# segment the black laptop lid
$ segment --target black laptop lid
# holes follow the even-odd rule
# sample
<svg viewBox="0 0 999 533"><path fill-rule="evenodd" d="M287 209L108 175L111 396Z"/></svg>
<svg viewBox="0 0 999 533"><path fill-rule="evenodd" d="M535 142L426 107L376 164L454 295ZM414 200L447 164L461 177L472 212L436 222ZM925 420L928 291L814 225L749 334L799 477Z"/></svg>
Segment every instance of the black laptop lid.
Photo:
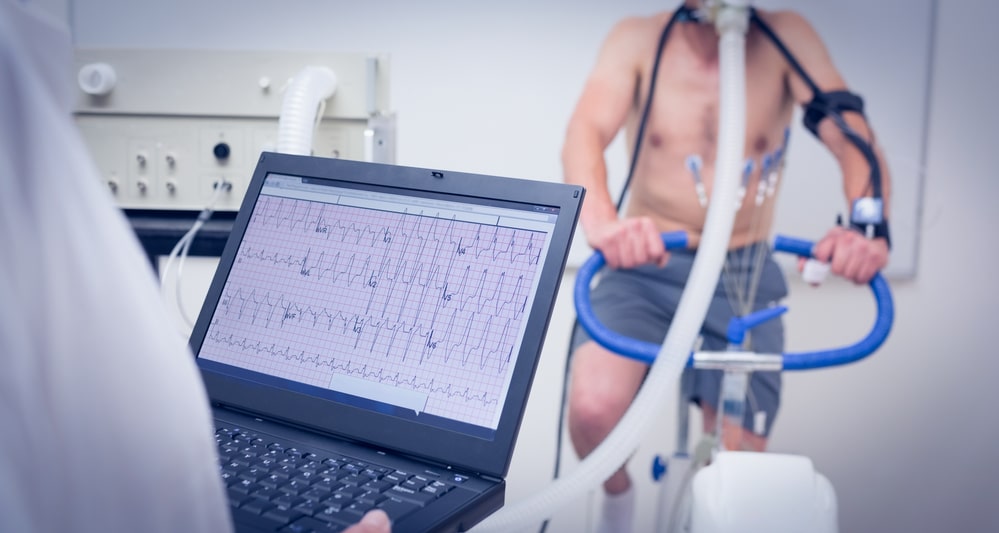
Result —
<svg viewBox="0 0 999 533"><path fill-rule="evenodd" d="M190 341L211 398L215 403L479 473L505 476L553 306L584 192L570 185L332 159L264 153L259 161Z"/></svg>

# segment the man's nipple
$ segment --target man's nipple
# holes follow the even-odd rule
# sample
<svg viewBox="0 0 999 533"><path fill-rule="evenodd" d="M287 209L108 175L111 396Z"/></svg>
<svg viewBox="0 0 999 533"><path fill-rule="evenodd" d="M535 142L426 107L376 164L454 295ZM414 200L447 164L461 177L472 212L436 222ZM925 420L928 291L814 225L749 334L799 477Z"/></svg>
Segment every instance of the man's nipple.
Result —
<svg viewBox="0 0 999 533"><path fill-rule="evenodd" d="M754 141L752 146L753 154L760 154L765 153L767 148L768 144L766 137L762 135L756 137Z"/></svg>

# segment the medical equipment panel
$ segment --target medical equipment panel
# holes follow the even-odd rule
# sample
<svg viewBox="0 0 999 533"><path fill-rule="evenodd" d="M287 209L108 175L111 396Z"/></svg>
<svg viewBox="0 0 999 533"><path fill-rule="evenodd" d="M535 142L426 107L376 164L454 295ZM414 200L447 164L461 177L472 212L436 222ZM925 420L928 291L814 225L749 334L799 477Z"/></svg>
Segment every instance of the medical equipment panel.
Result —
<svg viewBox="0 0 999 533"><path fill-rule="evenodd" d="M389 109L389 60L383 56L355 53L157 49L78 49L76 56L78 83L75 119L103 180L122 209L199 211L211 201L218 186L226 189L213 207L220 211L236 211L261 151L277 151L283 102L294 87L292 80L305 66L329 68L336 82L333 91L310 116L317 116L312 133L312 155L389 163L395 162L395 115Z"/></svg>

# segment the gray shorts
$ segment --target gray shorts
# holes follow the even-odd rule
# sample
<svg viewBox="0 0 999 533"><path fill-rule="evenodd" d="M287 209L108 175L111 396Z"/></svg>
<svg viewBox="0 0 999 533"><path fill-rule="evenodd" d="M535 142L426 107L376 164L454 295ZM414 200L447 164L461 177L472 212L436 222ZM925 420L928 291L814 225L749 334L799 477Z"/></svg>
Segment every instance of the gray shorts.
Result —
<svg viewBox="0 0 999 533"><path fill-rule="evenodd" d="M595 315L608 328L627 337L658 344L662 342L675 313L694 259L694 251L673 251L666 267L661 269L652 264L629 270L604 269L591 293L591 301ZM729 251L729 260L716 289L701 331L701 350L719 351L727 349L726 330L734 312L724 286L728 282L746 284L747 274L751 269L752 248ZM763 436L769 435L779 407L781 380L780 372L756 372L751 375L744 425L748 430L763 429ZM689 399L698 404L707 404L716 409L720 396L721 370L688 370L684 372L682 389L689 392ZM767 248L753 308L759 310L778 302L787 295L787 286L782 272ZM750 330L751 350L761 353L782 353L784 348L783 322L777 318ZM572 339L571 348L573 352L591 337L577 323ZM765 412L763 428L757 428L755 420Z"/></svg>

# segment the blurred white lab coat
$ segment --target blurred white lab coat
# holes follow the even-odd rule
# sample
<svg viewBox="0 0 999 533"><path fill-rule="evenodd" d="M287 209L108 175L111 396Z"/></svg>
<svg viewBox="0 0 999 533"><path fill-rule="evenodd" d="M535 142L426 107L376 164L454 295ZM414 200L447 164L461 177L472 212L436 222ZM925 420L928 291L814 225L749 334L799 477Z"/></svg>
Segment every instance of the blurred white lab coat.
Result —
<svg viewBox="0 0 999 533"><path fill-rule="evenodd" d="M150 269L133 234L101 183L70 116L74 92L71 42L65 30L34 15L29 6L10 0L0 0L0 532L226 531L232 528L215 457L208 399L185 341L170 325Z"/></svg>

